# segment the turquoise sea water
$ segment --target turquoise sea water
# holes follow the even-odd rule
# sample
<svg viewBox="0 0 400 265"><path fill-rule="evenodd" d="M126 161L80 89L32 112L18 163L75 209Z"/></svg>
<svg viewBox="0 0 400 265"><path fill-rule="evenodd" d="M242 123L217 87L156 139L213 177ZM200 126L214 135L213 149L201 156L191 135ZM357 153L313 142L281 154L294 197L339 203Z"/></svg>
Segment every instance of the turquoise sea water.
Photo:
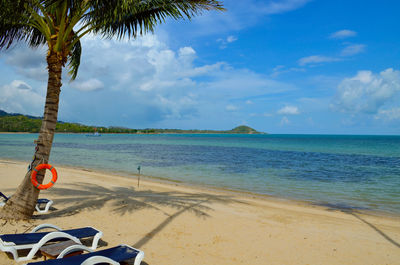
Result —
<svg viewBox="0 0 400 265"><path fill-rule="evenodd" d="M315 204L334 205L340 207L382 211L400 215L400 136L349 136L327 135L240 135L194 134L136 135L103 135L99 137L88 137L82 134L56 134L50 160L53 165L69 165L132 175L138 173L137 168L140 164L143 174L194 184L226 188L292 199L304 200ZM0 158L14 159L25 161L29 164L34 151L33 141L37 138L37 134L0 134Z"/></svg>

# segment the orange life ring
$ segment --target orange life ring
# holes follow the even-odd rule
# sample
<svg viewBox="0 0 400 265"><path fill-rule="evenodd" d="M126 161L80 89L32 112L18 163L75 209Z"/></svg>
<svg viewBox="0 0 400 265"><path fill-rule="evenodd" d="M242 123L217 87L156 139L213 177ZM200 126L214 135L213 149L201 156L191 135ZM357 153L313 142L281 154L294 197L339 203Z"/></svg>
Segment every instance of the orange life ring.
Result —
<svg viewBox="0 0 400 265"><path fill-rule="evenodd" d="M46 189L47 189L53 186L57 180L57 172L55 168L49 164L39 164L37 167L32 170L31 179L32 184L37 188L41 190ZM46 184L39 184L36 177L37 173L43 169L48 169L50 170L52 174L52 178L50 182Z"/></svg>

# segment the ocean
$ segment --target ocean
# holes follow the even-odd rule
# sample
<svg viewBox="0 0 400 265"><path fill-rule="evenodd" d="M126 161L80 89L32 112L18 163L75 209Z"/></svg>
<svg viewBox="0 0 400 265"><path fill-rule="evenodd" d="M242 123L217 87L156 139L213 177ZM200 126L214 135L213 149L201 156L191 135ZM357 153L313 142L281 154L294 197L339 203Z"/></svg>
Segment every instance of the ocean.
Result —
<svg viewBox="0 0 400 265"><path fill-rule="evenodd" d="M279 198L305 201L313 204L330 206L343 209L361 209L400 215L400 136L361 136L339 135L243 135L211 134L171 134L147 135L109 134L98 137L89 137L83 134L56 134L50 159L50 163L55 166L60 165L74 166L122 174L134 177L140 165L141 174L197 185L222 188L273 196ZM0 158L25 161L29 164L35 149L34 141L38 134L0 134ZM59 171L59 177L63 177Z"/></svg>

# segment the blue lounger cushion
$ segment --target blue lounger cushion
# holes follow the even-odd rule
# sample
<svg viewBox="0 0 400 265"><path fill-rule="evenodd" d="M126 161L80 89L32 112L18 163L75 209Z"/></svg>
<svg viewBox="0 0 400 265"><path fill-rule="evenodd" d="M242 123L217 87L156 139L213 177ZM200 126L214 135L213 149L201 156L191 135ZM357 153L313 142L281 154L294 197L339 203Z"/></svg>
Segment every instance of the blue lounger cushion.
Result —
<svg viewBox="0 0 400 265"><path fill-rule="evenodd" d="M9 198L1 192L0 191L0 196L3 197L3 198L6 202Z"/></svg>
<svg viewBox="0 0 400 265"><path fill-rule="evenodd" d="M47 203L51 200L47 199L41 198L43 199L39 199L38 198L37 203L41 204L39 203Z"/></svg>
<svg viewBox="0 0 400 265"><path fill-rule="evenodd" d="M14 234L8 234L0 235L0 239L5 242L11 242L17 245L33 244L38 242L46 235L50 233L51 232L38 232L36 233ZM91 227L83 227L85 228L81 228L66 230L61 230L61 231L66 233L77 238L83 238L92 237L96 235L99 231ZM65 238L61 238L60 240L54 239L50 241L54 241L69 240Z"/></svg>
<svg viewBox="0 0 400 265"><path fill-rule="evenodd" d="M116 262L120 262L135 258L135 264L140 264L144 256L143 252L126 245L119 245L119 246L84 254L69 257L59 258L40 262L36 262L25 264L28 265L78 265L82 263L86 260L92 257L98 257L96 256L104 257L108 258Z"/></svg>
<svg viewBox="0 0 400 265"><path fill-rule="evenodd" d="M91 249L96 249L99 241L102 236L102 232L91 227L87 227L67 230L63 230L56 226L49 224L41 224L34 228L30 233L16 234L6 234L0 235L0 250L4 252L9 252L17 262L30 260L39 250L43 246L49 242L71 240L80 245L82 244L80 239L85 238L93 237ZM20 258L18 251L20 250L27 250L30 252L25 256ZM49 232L38 232L44 229L51 229L56 230Z"/></svg>

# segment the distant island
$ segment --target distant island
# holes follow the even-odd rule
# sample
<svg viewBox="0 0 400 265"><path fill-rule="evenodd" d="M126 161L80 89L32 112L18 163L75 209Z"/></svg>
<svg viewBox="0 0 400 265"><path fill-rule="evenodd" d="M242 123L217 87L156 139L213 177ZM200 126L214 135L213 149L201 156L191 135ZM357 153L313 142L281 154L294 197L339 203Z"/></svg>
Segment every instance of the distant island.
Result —
<svg viewBox="0 0 400 265"><path fill-rule="evenodd" d="M198 133L221 134L265 134L265 133L256 131L256 130L248 126L242 125L230 130L192 130L170 129L156 129L152 128L138 129L133 129L121 127L113 127L91 126L81 124L58 121L56 128L56 133L92 133L96 132L101 133L119 133L142 134L151 134L174 133L183 133L194 134ZM38 133L40 129L42 118L33 116L16 113L8 113L0 109L0 132L15 132Z"/></svg>

